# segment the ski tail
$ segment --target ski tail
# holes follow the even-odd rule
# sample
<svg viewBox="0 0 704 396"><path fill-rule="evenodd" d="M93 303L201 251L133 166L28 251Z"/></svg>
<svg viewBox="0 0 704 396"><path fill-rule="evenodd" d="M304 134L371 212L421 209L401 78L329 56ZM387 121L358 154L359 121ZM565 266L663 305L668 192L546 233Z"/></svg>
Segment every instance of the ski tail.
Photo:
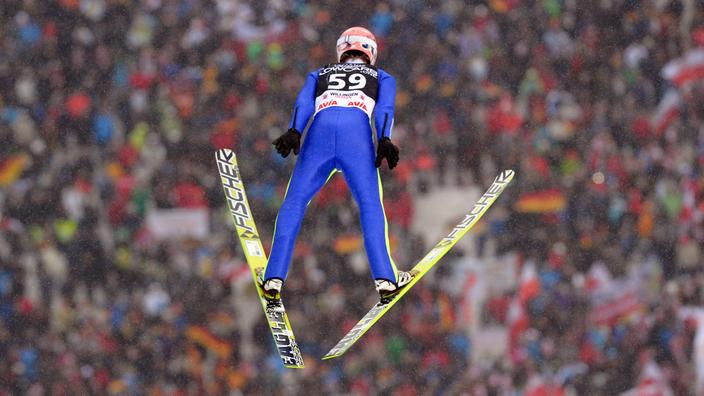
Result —
<svg viewBox="0 0 704 396"><path fill-rule="evenodd" d="M290 368L303 368L304 364L302 356L294 336L288 317L281 299L267 300L257 282L257 274L266 268L267 260L247 198L235 155L231 150L221 149L216 152L216 160L229 211L231 215L254 282L272 334L279 355L285 367Z"/></svg>
<svg viewBox="0 0 704 396"><path fill-rule="evenodd" d="M412 269L413 278L410 283L404 286L399 293L378 303L321 359L325 360L341 356L354 344L394 305L459 241L483 216L497 199L512 180L515 174L513 170L505 170L499 174L486 192L480 197L471 210L453 229L449 234L438 242Z"/></svg>

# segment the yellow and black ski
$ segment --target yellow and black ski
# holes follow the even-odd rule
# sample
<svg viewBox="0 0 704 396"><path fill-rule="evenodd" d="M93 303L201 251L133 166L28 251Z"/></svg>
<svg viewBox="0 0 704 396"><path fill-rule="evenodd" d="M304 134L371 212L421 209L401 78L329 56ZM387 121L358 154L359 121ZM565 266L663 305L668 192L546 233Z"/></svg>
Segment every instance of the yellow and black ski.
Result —
<svg viewBox="0 0 704 396"><path fill-rule="evenodd" d="M505 170L497 177L489 188L475 204L471 211L455 226L453 230L428 252L415 266L410 272L413 277L410 283L404 286L398 293L379 302L322 358L327 359L340 357L357 341L394 305L461 239L480 219L497 199L514 177L514 170Z"/></svg>
<svg viewBox="0 0 704 396"><path fill-rule="evenodd" d="M267 259L252 215L238 167L235 154L231 150L221 149L216 152L216 160L228 207L231 214L257 290L279 355L285 367L290 368L303 368L304 364L302 356L297 344L287 315L281 299L266 299L257 282L257 274L265 270L267 263Z"/></svg>

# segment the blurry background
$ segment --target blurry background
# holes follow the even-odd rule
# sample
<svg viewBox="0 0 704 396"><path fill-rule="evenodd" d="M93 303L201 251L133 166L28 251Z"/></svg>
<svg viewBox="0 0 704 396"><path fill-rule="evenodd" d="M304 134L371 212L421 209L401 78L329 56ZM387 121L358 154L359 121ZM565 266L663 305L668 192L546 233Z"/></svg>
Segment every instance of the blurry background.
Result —
<svg viewBox="0 0 704 396"><path fill-rule="evenodd" d="M2 0L0 14L0 394L268 394L617 395L704 395L704 329L702 251L704 236L704 106L704 6L701 1L625 0L358 1L98 0ZM351 25L367 25L379 38L379 65L398 79L397 109L393 140L402 149L399 168L382 173L394 257L400 268L408 269L458 220L502 168L516 169L516 180L463 243L459 245L341 360L318 361L377 299L360 239L357 211L341 176L334 177L309 207L285 291L291 321L308 365L304 371L283 370L276 354L217 180L213 150L224 147L235 149L263 241L268 250L275 218L294 160L277 157L270 142L287 128L293 102L307 72L334 60L336 35Z"/></svg>

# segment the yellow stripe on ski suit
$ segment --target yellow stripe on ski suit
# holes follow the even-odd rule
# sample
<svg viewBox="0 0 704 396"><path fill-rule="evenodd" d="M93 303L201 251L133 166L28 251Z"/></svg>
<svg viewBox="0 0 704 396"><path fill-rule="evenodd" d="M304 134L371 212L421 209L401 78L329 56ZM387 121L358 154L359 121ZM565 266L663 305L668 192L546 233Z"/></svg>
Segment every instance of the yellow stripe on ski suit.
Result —
<svg viewBox="0 0 704 396"><path fill-rule="evenodd" d="M382 210L384 221L384 228L386 248L393 271L396 278L395 281L398 282L398 271L395 263L391 255L391 247L388 232L388 222L386 217L384 204L383 199L383 188L379 169L377 167L377 174L379 194L380 202Z"/></svg>

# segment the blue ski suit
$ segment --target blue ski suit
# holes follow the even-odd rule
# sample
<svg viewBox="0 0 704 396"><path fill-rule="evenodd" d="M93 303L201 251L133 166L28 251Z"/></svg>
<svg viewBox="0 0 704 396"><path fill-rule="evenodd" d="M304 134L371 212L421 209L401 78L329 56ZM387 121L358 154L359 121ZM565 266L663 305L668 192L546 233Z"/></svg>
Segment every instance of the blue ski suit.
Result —
<svg viewBox="0 0 704 396"><path fill-rule="evenodd" d="M390 137L393 125L396 84L395 79L383 70L366 64L338 63L325 66L309 74L296 100L290 127L303 132L310 118L314 117L304 141L287 188L284 200L277 217L272 248L264 279L278 278L285 280L289 269L295 242L307 206L313 197L336 171L342 172L359 209L365 249L370 263L372 278L397 282L396 267L390 255L386 217L384 212L382 187L379 171L375 166L375 149L371 121L373 115L377 138Z"/></svg>

